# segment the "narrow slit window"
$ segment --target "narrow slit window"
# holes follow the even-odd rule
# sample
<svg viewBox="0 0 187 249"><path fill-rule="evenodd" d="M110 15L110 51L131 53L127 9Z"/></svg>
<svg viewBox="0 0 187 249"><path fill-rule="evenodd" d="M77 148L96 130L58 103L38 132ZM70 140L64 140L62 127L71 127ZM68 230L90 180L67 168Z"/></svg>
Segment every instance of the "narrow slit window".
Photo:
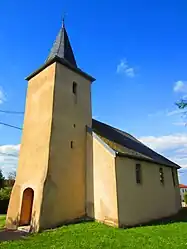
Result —
<svg viewBox="0 0 187 249"><path fill-rule="evenodd" d="M161 166L159 169L160 182L163 184L164 184L164 175L163 168Z"/></svg>
<svg viewBox="0 0 187 249"><path fill-rule="evenodd" d="M175 171L175 169L174 168L170 169L172 170L172 173L173 185L175 188L176 184Z"/></svg>
<svg viewBox="0 0 187 249"><path fill-rule="evenodd" d="M73 148L73 142L72 140L70 144L71 148Z"/></svg>
<svg viewBox="0 0 187 249"><path fill-rule="evenodd" d="M73 82L73 94L76 95L77 95L77 83L75 82Z"/></svg>
<svg viewBox="0 0 187 249"><path fill-rule="evenodd" d="M136 164L136 182L137 184L141 184L142 182L142 175L141 164Z"/></svg>

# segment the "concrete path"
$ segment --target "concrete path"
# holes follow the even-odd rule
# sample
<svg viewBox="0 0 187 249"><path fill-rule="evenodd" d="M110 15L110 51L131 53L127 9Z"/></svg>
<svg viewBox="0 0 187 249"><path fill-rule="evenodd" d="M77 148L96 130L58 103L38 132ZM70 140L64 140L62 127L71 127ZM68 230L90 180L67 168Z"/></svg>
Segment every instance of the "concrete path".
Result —
<svg viewBox="0 0 187 249"><path fill-rule="evenodd" d="M15 231L3 229L4 230L0 230L0 244L2 241L6 241L17 240L25 238L25 237L29 234L21 231L19 231L15 230Z"/></svg>

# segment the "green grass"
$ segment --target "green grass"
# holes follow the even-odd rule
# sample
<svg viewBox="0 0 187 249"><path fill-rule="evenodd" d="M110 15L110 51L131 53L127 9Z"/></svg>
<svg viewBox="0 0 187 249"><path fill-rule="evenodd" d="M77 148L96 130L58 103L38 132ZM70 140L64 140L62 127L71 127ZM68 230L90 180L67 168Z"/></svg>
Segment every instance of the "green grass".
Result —
<svg viewBox="0 0 187 249"><path fill-rule="evenodd" d="M6 215L0 215L0 229L4 227L5 223Z"/></svg>
<svg viewBox="0 0 187 249"><path fill-rule="evenodd" d="M165 222L166 224L159 225L157 224L151 226L147 226L127 229L121 229L109 227L105 225L94 222L83 223L74 225L64 226L60 228L38 234L32 235L23 240L16 241L10 242L4 242L0 244L0 249L23 249L27 248L32 249L38 249L42 248L51 249L99 249L103 248L110 249L126 248L131 249L161 249L174 249L179 248L183 249L187 247L187 225L186 218L182 221L175 221L172 223Z"/></svg>

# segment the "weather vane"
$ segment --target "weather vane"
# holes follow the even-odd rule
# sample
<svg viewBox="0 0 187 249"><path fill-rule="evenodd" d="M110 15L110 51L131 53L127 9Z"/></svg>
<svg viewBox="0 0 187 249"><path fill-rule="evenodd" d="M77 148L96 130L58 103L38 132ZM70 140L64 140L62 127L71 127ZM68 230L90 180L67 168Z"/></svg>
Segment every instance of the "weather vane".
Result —
<svg viewBox="0 0 187 249"><path fill-rule="evenodd" d="M65 18L67 15L66 11L65 13L64 11L62 21L64 27L65 23Z"/></svg>

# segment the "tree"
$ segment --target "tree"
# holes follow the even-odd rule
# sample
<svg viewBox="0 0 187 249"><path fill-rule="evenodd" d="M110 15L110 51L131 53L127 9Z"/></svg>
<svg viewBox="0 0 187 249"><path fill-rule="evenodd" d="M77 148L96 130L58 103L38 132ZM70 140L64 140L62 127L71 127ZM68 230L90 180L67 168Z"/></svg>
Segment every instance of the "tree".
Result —
<svg viewBox="0 0 187 249"><path fill-rule="evenodd" d="M4 178L1 168L0 170L0 189L3 188L4 184L4 182L5 178Z"/></svg>
<svg viewBox="0 0 187 249"><path fill-rule="evenodd" d="M184 201L186 205L187 203L187 193L185 191L184 196Z"/></svg>
<svg viewBox="0 0 187 249"><path fill-rule="evenodd" d="M187 125L186 119L187 117L187 100L185 99L183 99L175 103L177 106L181 111L180 113L182 114L181 118L185 119L184 122L185 125Z"/></svg>
<svg viewBox="0 0 187 249"><path fill-rule="evenodd" d="M176 103L176 105L177 105L179 109L185 109L187 106L187 100L182 99L182 100Z"/></svg>
<svg viewBox="0 0 187 249"><path fill-rule="evenodd" d="M13 172L9 172L8 176L8 180L15 180L16 176L16 171L11 171Z"/></svg>

